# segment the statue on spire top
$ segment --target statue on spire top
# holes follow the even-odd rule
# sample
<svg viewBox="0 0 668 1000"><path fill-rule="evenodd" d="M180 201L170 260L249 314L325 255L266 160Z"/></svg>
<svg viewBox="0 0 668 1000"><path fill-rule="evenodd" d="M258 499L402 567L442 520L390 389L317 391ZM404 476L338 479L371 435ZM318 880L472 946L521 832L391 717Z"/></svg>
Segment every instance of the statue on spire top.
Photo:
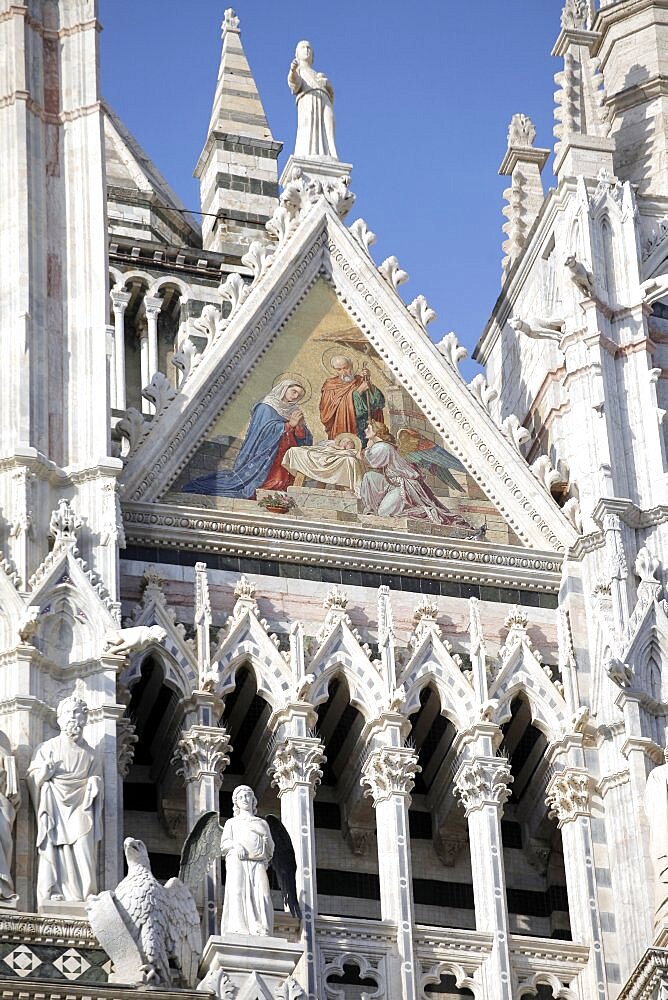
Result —
<svg viewBox="0 0 668 1000"><path fill-rule="evenodd" d="M229 31L239 33L240 21L236 14L235 10L233 8L229 8L224 11L224 17L222 27L223 34Z"/></svg>
<svg viewBox="0 0 668 1000"><path fill-rule="evenodd" d="M298 157L324 157L338 159L335 142L335 120L333 108L334 92L331 84L324 74L313 69L313 49L309 41L300 41L296 48L295 55L288 74L288 84L296 99L298 121L294 155Z"/></svg>

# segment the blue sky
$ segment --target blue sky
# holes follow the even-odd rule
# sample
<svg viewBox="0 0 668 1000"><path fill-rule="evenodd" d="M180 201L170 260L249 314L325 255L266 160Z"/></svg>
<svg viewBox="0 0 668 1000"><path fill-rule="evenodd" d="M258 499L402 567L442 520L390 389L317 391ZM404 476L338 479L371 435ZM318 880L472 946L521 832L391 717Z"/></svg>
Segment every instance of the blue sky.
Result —
<svg viewBox="0 0 668 1000"><path fill-rule="evenodd" d="M507 127L513 112L527 113L537 126L537 145L552 148L554 74L562 67L549 53L559 32L560 0L479 0L474 5L447 0L365 0L287 5L271 0L239 0L235 8L241 22L241 37L275 138L284 142L281 167L295 143L296 110L285 80L296 42L307 37L315 48L315 67L327 74L335 87L338 155L353 164L352 187L358 198L347 221L363 216L379 240L371 250L377 262L394 253L412 280L399 289L407 302L422 292L439 315L428 329L435 341L452 329L471 353L500 290L503 191L509 180L496 174L506 148ZM192 174L206 135L220 56L220 24L226 2L205 0L100 0L102 92L189 209L199 208L199 188ZM546 188L553 183L549 164L543 175ZM462 368L469 377L477 368L467 360Z"/></svg>

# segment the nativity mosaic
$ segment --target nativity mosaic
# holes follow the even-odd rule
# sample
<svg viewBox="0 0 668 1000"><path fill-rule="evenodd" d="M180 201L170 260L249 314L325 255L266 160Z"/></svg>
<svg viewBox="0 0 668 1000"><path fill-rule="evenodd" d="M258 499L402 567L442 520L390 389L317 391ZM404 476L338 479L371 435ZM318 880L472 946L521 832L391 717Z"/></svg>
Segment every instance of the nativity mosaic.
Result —
<svg viewBox="0 0 668 1000"><path fill-rule="evenodd" d="M449 452L406 390L394 381L384 363L338 301L331 287L323 280L316 283L254 371L236 393L168 495L171 500L227 509L262 509L308 519L354 522L371 526L515 543L514 535L458 459Z"/></svg>

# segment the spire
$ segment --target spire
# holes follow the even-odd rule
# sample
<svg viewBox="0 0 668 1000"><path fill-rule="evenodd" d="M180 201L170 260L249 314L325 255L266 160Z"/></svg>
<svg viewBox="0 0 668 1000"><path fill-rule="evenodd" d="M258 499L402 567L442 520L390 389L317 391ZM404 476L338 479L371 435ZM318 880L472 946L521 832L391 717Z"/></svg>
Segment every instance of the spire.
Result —
<svg viewBox="0 0 668 1000"><path fill-rule="evenodd" d="M503 192L508 203L502 212L508 220L502 228L507 237L502 248L505 254L502 265L505 276L522 252L527 238L542 207L544 195L541 173L550 154L550 150L533 147L536 131L530 118L522 114L514 114L509 127L507 152L499 169L499 175L512 177L511 186Z"/></svg>
<svg viewBox="0 0 668 1000"><path fill-rule="evenodd" d="M203 243L205 249L241 256L251 241L264 233L264 225L277 206L277 158L282 145L273 138L256 84L241 44L239 19L231 8L225 11L222 27L222 54L206 143L195 170L195 175L200 181L200 195L203 218Z"/></svg>
<svg viewBox="0 0 668 1000"><path fill-rule="evenodd" d="M612 153L615 143L610 137L602 75L599 68L599 61L591 54L601 35L590 29L593 21L593 5L590 0L566 0L561 17L561 31L551 55L564 58L564 69L554 76L558 89L555 94L555 124L554 133L556 138L554 171L559 181L564 177L581 175L594 180L602 168L612 172Z"/></svg>

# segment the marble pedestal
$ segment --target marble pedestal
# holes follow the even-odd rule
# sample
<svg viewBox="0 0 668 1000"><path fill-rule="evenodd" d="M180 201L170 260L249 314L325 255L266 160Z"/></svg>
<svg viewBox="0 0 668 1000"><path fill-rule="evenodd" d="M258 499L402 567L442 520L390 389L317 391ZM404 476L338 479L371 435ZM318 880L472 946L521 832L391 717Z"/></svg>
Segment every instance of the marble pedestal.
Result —
<svg viewBox="0 0 668 1000"><path fill-rule="evenodd" d="M241 992L250 977L259 979L271 996L279 985L292 974L303 952L303 945L272 936L228 935L223 936L211 936L205 944L200 966L200 976L204 977L210 972L222 968L236 989Z"/></svg>
<svg viewBox="0 0 668 1000"><path fill-rule="evenodd" d="M59 916L74 917L80 919L87 919L88 915L85 901L48 900L41 903L38 907L38 914L48 916Z"/></svg>
<svg viewBox="0 0 668 1000"><path fill-rule="evenodd" d="M290 155L281 175L280 184L283 188L292 178L294 168L299 168L304 176L310 179L317 178L322 181L329 181L342 179L348 181L352 171L352 164L330 157L298 157Z"/></svg>

